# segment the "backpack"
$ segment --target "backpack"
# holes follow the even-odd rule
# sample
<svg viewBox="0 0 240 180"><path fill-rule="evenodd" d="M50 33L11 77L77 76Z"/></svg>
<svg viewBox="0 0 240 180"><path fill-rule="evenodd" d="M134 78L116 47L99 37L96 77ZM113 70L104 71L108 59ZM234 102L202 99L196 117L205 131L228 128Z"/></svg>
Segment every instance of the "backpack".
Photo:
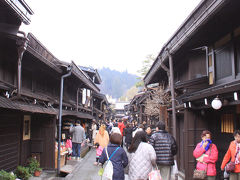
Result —
<svg viewBox="0 0 240 180"><path fill-rule="evenodd" d="M102 177L108 180L112 180L113 172L113 166L111 161L110 160L112 157L116 152L119 148L120 147L116 148L116 149L112 154L110 157L111 158L109 158L107 150L107 146L106 148L106 152L107 158L108 158L107 163L104 169Z"/></svg>

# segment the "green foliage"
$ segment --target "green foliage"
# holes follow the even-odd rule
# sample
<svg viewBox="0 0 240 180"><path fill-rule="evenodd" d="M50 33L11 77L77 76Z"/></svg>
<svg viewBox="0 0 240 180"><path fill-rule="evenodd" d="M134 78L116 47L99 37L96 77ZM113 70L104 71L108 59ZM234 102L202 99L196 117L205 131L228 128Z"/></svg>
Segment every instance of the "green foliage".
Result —
<svg viewBox="0 0 240 180"><path fill-rule="evenodd" d="M16 179L16 175L9 173L3 170L1 170L0 173L0 179L3 180L15 180Z"/></svg>
<svg viewBox="0 0 240 180"><path fill-rule="evenodd" d="M32 174L33 175L35 171L42 171L41 167L40 169L40 163L36 160L38 159L32 158L30 158L28 164L30 174Z"/></svg>
<svg viewBox="0 0 240 180"><path fill-rule="evenodd" d="M20 178L22 180L27 180L32 176L29 171L29 167L18 166L15 172L15 173L19 179Z"/></svg>

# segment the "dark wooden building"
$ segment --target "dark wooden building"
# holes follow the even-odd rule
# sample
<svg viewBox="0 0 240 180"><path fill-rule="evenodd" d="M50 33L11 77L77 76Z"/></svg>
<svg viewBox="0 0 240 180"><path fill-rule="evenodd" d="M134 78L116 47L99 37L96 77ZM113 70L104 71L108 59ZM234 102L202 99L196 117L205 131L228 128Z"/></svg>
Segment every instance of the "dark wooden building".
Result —
<svg viewBox="0 0 240 180"><path fill-rule="evenodd" d="M108 116L109 110L109 105L110 105L105 95L100 93L94 93L93 96L93 115L97 122L102 121L110 120L109 119L110 117Z"/></svg>
<svg viewBox="0 0 240 180"><path fill-rule="evenodd" d="M80 119L83 125L88 126L93 116L92 105L90 101L93 93L99 93L99 89L91 78L78 67L74 62L66 63L59 60L31 34L26 34L18 31L21 22L30 23L29 15L33 13L23 0L17 1L0 1L0 8L0 82L0 168L9 171L14 170L17 165L25 165L28 158L33 155L38 156L42 168L47 169L55 169L55 146L57 131L59 107L60 81L62 76L67 73L67 71L71 66L71 76L67 77L64 82L63 109L63 120L62 133L67 135L68 131L69 122L73 123Z"/></svg>
<svg viewBox="0 0 240 180"><path fill-rule="evenodd" d="M163 83L167 91L171 91L172 97L172 106L168 108L170 128L171 131L176 138L179 148L177 159L179 171L179 178L186 179L192 179L193 172L196 163L192 153L197 143L201 140L200 135L203 130L208 129L213 133L213 141L217 146L219 153L217 164L217 168L218 174L217 179L223 179L220 169L220 165L228 147L229 143L233 138L232 134L234 130L240 128L239 110L240 106L239 96L240 90L239 82L240 66L240 27L239 14L240 2L237 0L203 0L200 3L183 23L161 50L157 58L144 79L145 85L156 83ZM213 109L212 101L218 97L222 105L219 110Z"/></svg>
<svg viewBox="0 0 240 180"><path fill-rule="evenodd" d="M92 114L94 118L95 118L97 122L100 121L104 121L109 120L110 116L106 114L109 114L110 109L109 108L110 105L105 95L99 92L96 92L96 91L92 93L91 100L90 99L92 106ZM90 67L79 66L82 71L97 85L100 85L102 81L97 69Z"/></svg>
<svg viewBox="0 0 240 180"><path fill-rule="evenodd" d="M137 121L138 123L142 123L143 121L147 121L148 119L146 115L144 113L144 107L145 109L144 103L147 96L147 93L145 92L141 92L139 93L132 98L134 99L132 99L127 107L127 111L128 113L131 117L131 119Z"/></svg>

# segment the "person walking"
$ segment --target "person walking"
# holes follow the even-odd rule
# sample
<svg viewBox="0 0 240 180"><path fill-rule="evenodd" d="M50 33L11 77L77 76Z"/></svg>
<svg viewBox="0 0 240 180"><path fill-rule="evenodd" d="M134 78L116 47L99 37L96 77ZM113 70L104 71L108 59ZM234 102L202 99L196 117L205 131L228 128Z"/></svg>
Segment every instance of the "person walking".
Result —
<svg viewBox="0 0 240 180"><path fill-rule="evenodd" d="M102 153L103 149L99 144L100 143L96 143L95 145L96 151L96 162L94 162L94 165L99 165L99 159Z"/></svg>
<svg viewBox="0 0 240 180"><path fill-rule="evenodd" d="M123 148L121 147L120 146L122 141L122 137L121 134L117 133L112 133L110 137L110 142L107 147L104 148L101 156L99 162L103 164L109 159L106 157L111 157L110 162L111 160L113 167L113 175L112 180L123 180L125 179L124 174L124 169L128 164L128 160L127 155ZM113 155L111 158L112 153Z"/></svg>
<svg viewBox="0 0 240 180"><path fill-rule="evenodd" d="M221 169L223 172L226 165L229 162L230 158L232 163L233 161L235 165L234 172L232 172L231 171L229 180L240 180L240 130L235 130L233 134L234 138L233 142L232 140L227 151L223 159L221 166Z"/></svg>
<svg viewBox="0 0 240 180"><path fill-rule="evenodd" d="M119 128L122 135L123 137L123 133L125 126L121 119L118 121L118 128Z"/></svg>
<svg viewBox="0 0 240 180"><path fill-rule="evenodd" d="M95 139L94 144L99 143L99 145L103 148L107 146L109 142L109 136L107 130L106 132L106 127L103 123L101 126L102 127L100 127Z"/></svg>
<svg viewBox="0 0 240 180"><path fill-rule="evenodd" d="M147 142L149 143L152 133L152 131L151 126L148 126L145 131L146 131Z"/></svg>
<svg viewBox="0 0 240 180"><path fill-rule="evenodd" d="M200 144L199 142L193 152L193 156L196 158L197 162L196 169L199 170L207 170L207 180L215 180L216 178L216 162L218 159L218 152L217 148L215 144L213 144L211 139L212 135L210 131L206 130L204 130L201 135L202 142L201 140Z"/></svg>
<svg viewBox="0 0 240 180"><path fill-rule="evenodd" d="M150 143L153 147L155 150L157 158L156 162L161 173L162 179L165 180L170 180L171 174L171 166L174 165L174 155L178 154L177 153L177 145L175 140L174 137L165 130L165 124L163 121L159 121L156 125L156 132L152 135L150 139Z"/></svg>
<svg viewBox="0 0 240 180"><path fill-rule="evenodd" d="M125 140L126 148L128 149L132 141L132 125L129 123L127 123L125 130L124 128Z"/></svg>
<svg viewBox="0 0 240 180"><path fill-rule="evenodd" d="M137 129L135 129L132 133L132 137L134 137L137 132L140 131L144 131L143 128L145 127L141 124L139 124Z"/></svg>
<svg viewBox="0 0 240 180"><path fill-rule="evenodd" d="M71 126L70 129L70 134L71 132L73 137L72 140L72 147L73 153L72 151L73 159L81 160L80 159L81 145L84 141L85 134L84 129L81 125L79 120L78 122L77 120L75 127Z"/></svg>
<svg viewBox="0 0 240 180"><path fill-rule="evenodd" d="M148 179L148 175L152 170L155 165L156 167L156 154L154 149L151 145L147 143L146 134L146 132L144 131L138 131L135 135L130 146L128 151L129 153L128 160L129 158L129 174L128 172L129 178L131 180L146 180Z"/></svg>

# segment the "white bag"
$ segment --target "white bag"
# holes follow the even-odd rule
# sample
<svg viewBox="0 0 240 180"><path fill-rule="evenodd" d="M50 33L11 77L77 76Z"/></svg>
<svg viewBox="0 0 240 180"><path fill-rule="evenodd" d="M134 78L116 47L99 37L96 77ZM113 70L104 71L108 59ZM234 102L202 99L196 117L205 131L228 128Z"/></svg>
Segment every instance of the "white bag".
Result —
<svg viewBox="0 0 240 180"><path fill-rule="evenodd" d="M107 150L107 146L106 148L106 152L107 158L108 158L107 163L104 169L102 177L105 179L110 180L112 180L113 174L113 166L111 161L110 160L115 153L119 148L119 147L114 151L110 157L111 158L109 158Z"/></svg>
<svg viewBox="0 0 240 180"><path fill-rule="evenodd" d="M178 175L178 169L176 160L174 160L174 164L175 165L171 166L171 175L175 175L174 176Z"/></svg>
<svg viewBox="0 0 240 180"><path fill-rule="evenodd" d="M111 161L109 160L108 160L106 165L104 169L103 175L102 176L108 180L112 180L113 174L113 166Z"/></svg>
<svg viewBox="0 0 240 180"><path fill-rule="evenodd" d="M161 174L160 173L160 169L159 171L157 165L155 171L153 168L152 170L148 175L148 179L151 180L162 180Z"/></svg>

